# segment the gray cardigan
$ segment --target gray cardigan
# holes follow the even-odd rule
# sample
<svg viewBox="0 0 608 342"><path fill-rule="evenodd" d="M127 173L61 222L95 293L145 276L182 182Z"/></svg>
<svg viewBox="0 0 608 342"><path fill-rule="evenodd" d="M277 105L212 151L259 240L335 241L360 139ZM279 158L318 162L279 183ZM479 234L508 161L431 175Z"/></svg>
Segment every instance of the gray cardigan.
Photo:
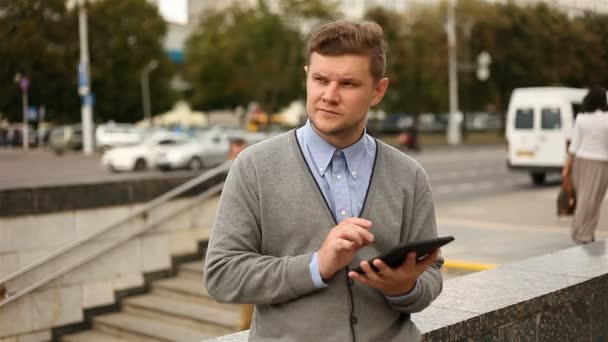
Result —
<svg viewBox="0 0 608 342"><path fill-rule="evenodd" d="M255 311L249 337L251 341L416 341L420 339L419 331L410 319L410 314L424 309L438 296L442 288L441 259L421 275L418 293L400 306L390 304L380 291L349 280L346 269L336 273L328 282L329 286L321 290L314 287L309 270L309 263L312 253L320 248L329 231L336 223L302 155L294 130L252 146L241 152L232 165L222 193L206 257L205 274L207 290L212 297L221 302L255 303ZM360 261L371 258L403 242L437 237L433 202L428 177L418 163L399 151L377 140L376 160L366 199L361 216L373 222L374 243L360 250L350 267L358 265Z"/></svg>

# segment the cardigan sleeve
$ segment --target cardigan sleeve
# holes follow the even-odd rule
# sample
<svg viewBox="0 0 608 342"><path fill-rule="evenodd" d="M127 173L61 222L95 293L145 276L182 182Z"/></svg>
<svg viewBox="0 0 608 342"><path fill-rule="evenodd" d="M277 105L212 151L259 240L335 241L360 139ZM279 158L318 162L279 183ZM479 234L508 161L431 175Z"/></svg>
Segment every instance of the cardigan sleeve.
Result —
<svg viewBox="0 0 608 342"><path fill-rule="evenodd" d="M219 302L270 304L282 303L319 290L314 286L310 273L309 264L313 253L301 255L277 257L261 254L262 246L262 231L260 225L260 214L259 193L255 173L255 166L244 157L242 153L237 157L230 169L221 196L207 251L205 263L205 283L208 293Z"/></svg>
<svg viewBox="0 0 608 342"><path fill-rule="evenodd" d="M413 211L409 213L403 213L409 217L409 233L405 234L409 241L413 241L436 238L437 234L434 205L432 198L432 194L428 178L422 168L417 171ZM436 262L432 265L418 278L418 282L415 294L406 300L399 302L389 302L393 308L406 313L414 313L419 312L428 307L433 300L441 293L443 281L440 269L443 264L443 258L440 254Z"/></svg>

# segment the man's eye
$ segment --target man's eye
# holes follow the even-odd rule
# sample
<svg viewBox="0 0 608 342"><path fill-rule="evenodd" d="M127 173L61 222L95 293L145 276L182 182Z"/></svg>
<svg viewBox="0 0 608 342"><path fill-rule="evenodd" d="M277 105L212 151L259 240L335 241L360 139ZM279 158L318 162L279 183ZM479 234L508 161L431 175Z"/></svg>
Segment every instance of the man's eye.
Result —
<svg viewBox="0 0 608 342"><path fill-rule="evenodd" d="M323 78L319 77L314 77L314 79L316 82L324 84L328 82Z"/></svg>
<svg viewBox="0 0 608 342"><path fill-rule="evenodd" d="M342 83L343 87L350 88L357 86L354 84L356 83L349 82L346 82Z"/></svg>

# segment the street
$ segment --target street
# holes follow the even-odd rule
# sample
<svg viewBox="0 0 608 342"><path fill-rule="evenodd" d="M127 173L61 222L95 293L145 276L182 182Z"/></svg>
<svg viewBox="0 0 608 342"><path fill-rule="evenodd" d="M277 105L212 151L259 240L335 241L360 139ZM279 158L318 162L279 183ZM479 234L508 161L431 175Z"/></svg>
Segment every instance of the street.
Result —
<svg viewBox="0 0 608 342"><path fill-rule="evenodd" d="M556 214L556 200L560 182L559 175L552 175L545 186L533 186L527 173L509 171L505 164L505 149L501 145L487 147L468 147L453 149L442 149L414 156L426 170L431 181L436 208L439 235L453 235L457 240L441 249L446 259L489 264L502 264L542 255L575 246L570 237L571 217L558 218ZM604 200L596 235L596 239L605 239L608 235L608 201Z"/></svg>
<svg viewBox="0 0 608 342"><path fill-rule="evenodd" d="M559 178L550 178L548 186L534 187L527 174L508 171L505 165L505 151L502 145L485 146L437 147L411 156L420 162L427 172L431 181L436 209L439 235L453 235L457 240L442 249L446 259L483 263L502 264L548 253L574 246L569 235L570 218L557 219L555 202L559 185ZM0 189L80 182L89 182L148 177L162 177L164 173L156 171L112 174L100 167L99 156L85 157L79 154L68 154L58 157L49 152L35 150L25 153L18 150L0 150ZM597 234L597 239L605 239L608 235L608 202L604 201Z"/></svg>
<svg viewBox="0 0 608 342"><path fill-rule="evenodd" d="M79 183L90 183L126 179L138 179L149 177L162 177L165 173L158 171L112 173L102 168L100 162L101 155L85 156L79 153L67 153L61 156L57 156L49 151L36 149L25 152L19 149L0 149L0 190L18 188L51 185L60 185ZM173 175L180 173L189 175L190 171L173 171Z"/></svg>

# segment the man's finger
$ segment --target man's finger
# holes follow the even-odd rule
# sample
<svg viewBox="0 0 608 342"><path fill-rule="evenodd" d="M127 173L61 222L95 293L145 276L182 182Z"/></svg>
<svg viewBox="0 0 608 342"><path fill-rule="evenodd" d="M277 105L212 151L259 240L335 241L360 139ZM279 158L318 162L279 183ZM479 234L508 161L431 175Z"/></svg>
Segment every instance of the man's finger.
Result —
<svg viewBox="0 0 608 342"><path fill-rule="evenodd" d="M360 266L363 270L364 271L367 278L373 282L377 282L381 281L381 277L372 267L367 261L361 261Z"/></svg>
<svg viewBox="0 0 608 342"><path fill-rule="evenodd" d="M363 236L352 230L345 230L340 233L339 236L340 239L348 240L353 242L360 246L364 245L365 241Z"/></svg>
<svg viewBox="0 0 608 342"><path fill-rule="evenodd" d="M341 222L349 223L368 229L372 227L372 222L366 219L354 217L350 217Z"/></svg>
<svg viewBox="0 0 608 342"><path fill-rule="evenodd" d="M416 266L419 270L419 271L423 272L431 265L437 260L439 253L439 248L438 248L434 250L417 264Z"/></svg>
<svg viewBox="0 0 608 342"><path fill-rule="evenodd" d="M365 229L354 225L350 225L340 230L338 234L339 237L346 238L351 240L356 241L362 246L367 244L373 242L375 236L369 232Z"/></svg>
<svg viewBox="0 0 608 342"><path fill-rule="evenodd" d="M350 241L352 240L344 239L341 238L336 240L336 246L338 251L350 251L356 248L356 242Z"/></svg>
<svg viewBox="0 0 608 342"><path fill-rule="evenodd" d="M372 263L377 268L379 272L383 274L387 274L394 271L389 266L380 259L374 259Z"/></svg>
<svg viewBox="0 0 608 342"><path fill-rule="evenodd" d="M408 252L405 262L405 266L409 268L411 268L415 267L416 263L416 257L417 259L416 252L410 252L409 254Z"/></svg>

